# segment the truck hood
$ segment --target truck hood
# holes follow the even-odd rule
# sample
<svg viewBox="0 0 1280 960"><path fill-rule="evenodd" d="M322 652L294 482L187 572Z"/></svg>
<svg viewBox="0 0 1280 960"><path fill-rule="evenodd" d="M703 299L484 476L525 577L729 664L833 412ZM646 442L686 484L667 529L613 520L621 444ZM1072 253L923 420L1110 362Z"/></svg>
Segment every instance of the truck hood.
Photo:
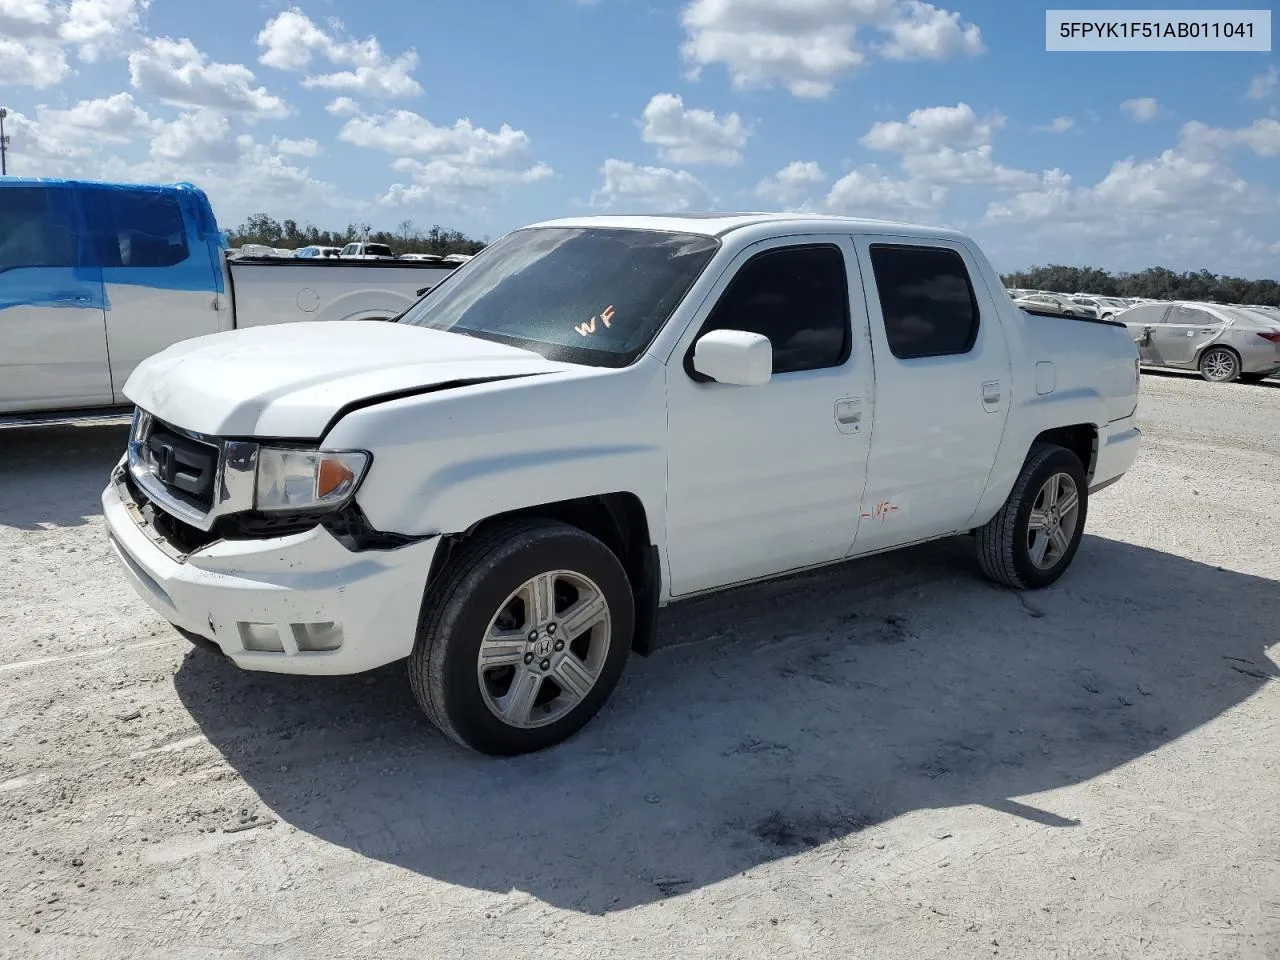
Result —
<svg viewBox="0 0 1280 960"><path fill-rule="evenodd" d="M128 400L157 417L183 429L216 436L312 439L321 437L332 420L345 408L373 400L502 379L574 370L571 365L553 362L531 351L458 334L395 323L367 321L332 321L291 323L230 331L184 340L147 359L137 366L122 389Z"/></svg>

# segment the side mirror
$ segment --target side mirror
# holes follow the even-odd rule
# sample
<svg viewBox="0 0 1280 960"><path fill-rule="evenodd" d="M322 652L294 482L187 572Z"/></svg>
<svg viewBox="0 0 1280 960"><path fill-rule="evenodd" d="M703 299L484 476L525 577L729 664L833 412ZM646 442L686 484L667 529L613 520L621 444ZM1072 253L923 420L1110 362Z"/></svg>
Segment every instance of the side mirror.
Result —
<svg viewBox="0 0 1280 960"><path fill-rule="evenodd" d="M720 329L709 332L697 341L694 348L693 369L721 384L744 386L764 385L770 381L773 362L772 345L766 336L745 331Z"/></svg>

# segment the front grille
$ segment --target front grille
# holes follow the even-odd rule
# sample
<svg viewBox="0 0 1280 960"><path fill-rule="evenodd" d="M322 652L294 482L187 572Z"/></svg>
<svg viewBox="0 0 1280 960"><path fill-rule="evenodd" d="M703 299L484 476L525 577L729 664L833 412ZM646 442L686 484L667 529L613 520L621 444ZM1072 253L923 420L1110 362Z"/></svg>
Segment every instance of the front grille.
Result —
<svg viewBox="0 0 1280 960"><path fill-rule="evenodd" d="M143 445L145 455L157 480L170 492L180 496L191 504L207 511L213 506L219 455L217 444L199 440L161 421L153 420L150 432Z"/></svg>

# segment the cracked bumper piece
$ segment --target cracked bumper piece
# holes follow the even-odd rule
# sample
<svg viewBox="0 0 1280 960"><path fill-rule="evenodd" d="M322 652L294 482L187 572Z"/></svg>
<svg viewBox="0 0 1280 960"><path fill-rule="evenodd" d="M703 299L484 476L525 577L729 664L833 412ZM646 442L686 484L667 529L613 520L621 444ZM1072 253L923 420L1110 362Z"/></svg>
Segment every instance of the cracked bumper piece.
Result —
<svg viewBox="0 0 1280 960"><path fill-rule="evenodd" d="M427 573L439 541L436 537L391 550L351 552L322 527L286 537L247 541L217 541L179 560L161 548L144 530L136 507L114 482L103 491L102 502L109 543L126 577L142 599L167 620L186 631L210 640L241 669L307 675L355 674L402 659L412 651Z"/></svg>
<svg viewBox="0 0 1280 960"><path fill-rule="evenodd" d="M1109 423L1102 434L1089 492L1096 492L1116 482L1133 466L1141 446L1141 433L1136 424L1136 416L1132 416Z"/></svg>

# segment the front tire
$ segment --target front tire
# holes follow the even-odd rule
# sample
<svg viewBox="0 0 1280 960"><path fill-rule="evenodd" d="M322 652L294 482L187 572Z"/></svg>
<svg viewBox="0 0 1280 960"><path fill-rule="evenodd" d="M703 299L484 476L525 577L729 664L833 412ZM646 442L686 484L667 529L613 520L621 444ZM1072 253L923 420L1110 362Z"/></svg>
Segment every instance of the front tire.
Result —
<svg viewBox="0 0 1280 960"><path fill-rule="evenodd" d="M1085 525L1088 504L1087 481L1080 459L1068 449L1048 444L1035 444L1006 502L999 512L977 532L979 563L984 573L992 580L1014 589L1040 589L1053 583L1065 573L1078 549Z"/></svg>
<svg viewBox="0 0 1280 960"><path fill-rule="evenodd" d="M1238 357L1232 350L1222 347L1212 347L1201 356L1199 364L1199 370L1202 376L1206 381L1218 383L1232 382L1240 376L1240 361Z"/></svg>
<svg viewBox="0 0 1280 960"><path fill-rule="evenodd" d="M426 594L415 647L409 659L410 682L416 699L433 724L458 743L487 755L508 756L544 749L571 737L599 711L619 680L628 658L634 631L634 599L629 579L617 556L596 537L565 523L522 519L498 525L464 544Z"/></svg>

